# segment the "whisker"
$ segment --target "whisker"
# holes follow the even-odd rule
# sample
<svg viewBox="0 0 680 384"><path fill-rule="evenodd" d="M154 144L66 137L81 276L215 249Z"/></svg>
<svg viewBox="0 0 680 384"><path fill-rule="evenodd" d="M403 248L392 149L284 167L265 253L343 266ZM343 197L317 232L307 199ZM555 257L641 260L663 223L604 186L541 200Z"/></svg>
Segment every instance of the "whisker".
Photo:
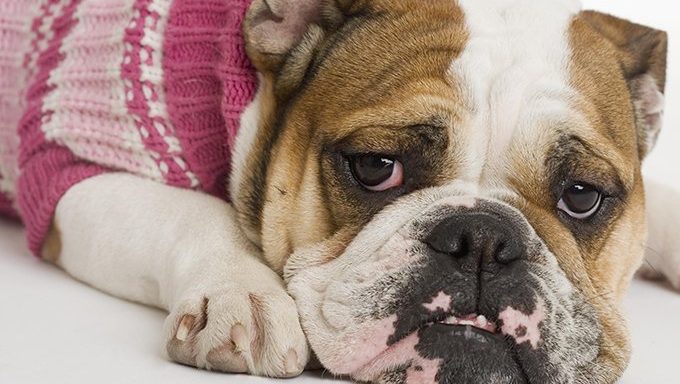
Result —
<svg viewBox="0 0 680 384"><path fill-rule="evenodd" d="M589 302L589 304L593 305L592 301L591 303L590 301L598 299L606 296L610 296L614 294L614 292L612 291L607 291L598 295L590 297L585 297L585 300Z"/></svg>
<svg viewBox="0 0 680 384"><path fill-rule="evenodd" d="M659 251L646 244L643 244L643 248L648 252L652 253L656 256L662 259L664 259L668 256L666 253L662 252ZM652 269L654 273L658 276L663 276L663 273L652 264L646 256L644 259L644 263L651 269Z"/></svg>

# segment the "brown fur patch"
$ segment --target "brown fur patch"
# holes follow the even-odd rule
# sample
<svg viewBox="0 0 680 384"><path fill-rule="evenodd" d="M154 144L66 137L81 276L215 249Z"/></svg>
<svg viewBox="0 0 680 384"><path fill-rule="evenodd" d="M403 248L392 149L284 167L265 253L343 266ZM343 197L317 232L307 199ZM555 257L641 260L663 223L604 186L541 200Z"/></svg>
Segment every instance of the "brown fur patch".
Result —
<svg viewBox="0 0 680 384"><path fill-rule="evenodd" d="M451 62L465 46L466 34L462 13L452 1L438 0L416 4L411 1L376 1L356 2L344 13L345 23L336 30L329 30L315 48L315 55L307 68L284 66L276 76L266 76L263 121L251 156L248 161L248 179L236 202L237 208L253 232L262 234L261 245L270 264L280 272L288 256L296 247L320 241L346 226L359 228L391 199L373 200L357 191L347 195L348 184L338 179L338 158L333 166L331 157L341 155L338 149L349 136L373 138L360 148L342 147L347 151L391 151L418 136L411 128L419 126L448 129L457 120L458 100L448 74ZM422 174L433 176L427 180L412 180L411 191L451 178L453 160L442 157L443 148L432 147L428 154L432 166L439 166L442 171ZM281 78L302 77L293 99L281 99L289 92L278 92ZM286 73L306 69L303 76ZM429 148L426 143L416 146L418 151ZM380 132L391 139L379 140Z"/></svg>
<svg viewBox="0 0 680 384"><path fill-rule="evenodd" d="M644 26L603 13L592 11L583 11L580 16L580 20L588 24L615 47L617 55L625 76L629 80L643 74L650 74L656 81L661 92L665 91L667 60L668 37L665 32Z"/></svg>
<svg viewBox="0 0 680 384"><path fill-rule="evenodd" d="M58 264L62 249L61 234L59 229L56 223L53 223L48 233L44 243L43 248L41 253L44 260L51 263L56 265Z"/></svg>

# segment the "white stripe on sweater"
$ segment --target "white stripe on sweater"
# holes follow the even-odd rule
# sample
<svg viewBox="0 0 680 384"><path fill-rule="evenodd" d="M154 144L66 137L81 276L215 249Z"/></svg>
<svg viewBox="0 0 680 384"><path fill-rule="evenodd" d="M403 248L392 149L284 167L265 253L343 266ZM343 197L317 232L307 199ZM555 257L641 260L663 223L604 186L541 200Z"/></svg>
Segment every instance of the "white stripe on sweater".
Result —
<svg viewBox="0 0 680 384"><path fill-rule="evenodd" d="M42 128L47 139L66 146L77 156L96 163L135 172L155 180L163 181L163 177L154 156L146 148L134 120L129 113L124 99L125 89L120 67L125 48L123 42L125 31L133 15L132 8L135 0L87 0L79 4L75 14L78 23L63 41L60 51L64 56L64 60L50 75L48 83L56 88L44 100L43 113L54 111L50 118L43 122ZM99 56L93 56L90 51L95 51ZM107 17L101 17L104 9ZM97 71L96 76L90 71Z"/></svg>

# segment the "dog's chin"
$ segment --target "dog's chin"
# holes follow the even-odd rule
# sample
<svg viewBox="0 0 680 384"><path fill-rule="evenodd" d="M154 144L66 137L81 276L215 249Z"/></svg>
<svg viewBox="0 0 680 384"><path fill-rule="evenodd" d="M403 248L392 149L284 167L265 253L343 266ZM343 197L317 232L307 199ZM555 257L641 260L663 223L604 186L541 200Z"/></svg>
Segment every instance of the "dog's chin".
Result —
<svg viewBox="0 0 680 384"><path fill-rule="evenodd" d="M502 335L468 325L435 324L420 330L418 334L420 342L415 348L418 353L431 360L436 359L440 361L438 373L432 382L445 383L463 382L468 383L497 383L501 384L520 383L526 383L521 367L517 362L505 339ZM412 367L413 372L418 372L417 367Z"/></svg>
<svg viewBox="0 0 680 384"><path fill-rule="evenodd" d="M430 322L415 330L406 337L393 343L363 366L355 375L356 378L384 383L456 383L460 382L471 383L496 383L503 384L526 383L525 375L505 337L497 332L495 325L482 317L472 318L457 318L452 316L442 321Z"/></svg>

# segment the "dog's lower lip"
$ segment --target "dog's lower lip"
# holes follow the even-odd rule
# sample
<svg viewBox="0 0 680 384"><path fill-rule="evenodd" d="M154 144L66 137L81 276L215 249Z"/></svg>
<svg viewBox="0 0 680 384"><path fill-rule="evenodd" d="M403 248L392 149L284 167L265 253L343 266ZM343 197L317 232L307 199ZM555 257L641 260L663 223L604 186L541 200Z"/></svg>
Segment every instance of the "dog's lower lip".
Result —
<svg viewBox="0 0 680 384"><path fill-rule="evenodd" d="M401 342L414 334L432 329L438 326L445 327L452 329L458 328L469 332L473 329L477 331L477 334L484 334L488 337L496 338L502 336L499 334L497 325L482 315L473 314L465 316L457 316L451 313L447 313L427 320L413 327L401 337L391 343L383 350L367 363L363 365L361 369L368 367L372 362L389 353Z"/></svg>

